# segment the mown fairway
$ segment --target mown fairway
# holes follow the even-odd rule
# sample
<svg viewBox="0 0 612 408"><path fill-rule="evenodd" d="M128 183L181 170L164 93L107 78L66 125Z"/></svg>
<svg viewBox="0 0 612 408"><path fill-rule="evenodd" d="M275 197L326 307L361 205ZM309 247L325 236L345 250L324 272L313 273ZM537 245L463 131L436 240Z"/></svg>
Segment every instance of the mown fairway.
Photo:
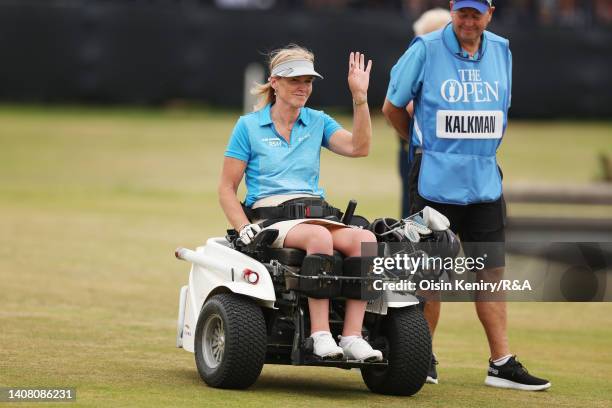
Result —
<svg viewBox="0 0 612 408"><path fill-rule="evenodd" d="M446 304L434 344L440 363L441 385L427 387L410 399L371 395L363 384L359 372L334 369L266 366L259 381L249 391L229 391L206 388L196 371L192 354L174 348L179 287L187 282L189 265L172 258L175 246L196 247L208 237L223 234L227 226L216 199L216 185L225 143L238 114L211 111L56 109L0 107L0 386L47 387L77 387L78 406L249 406L266 407L381 406L570 407L608 407L612 405L612 304L510 304L511 347L534 373L548 376L554 385L549 392L535 394L490 389L483 385L489 350L471 304ZM500 157L507 181L592 182L598 175L597 153L612 153L612 123L512 122ZM359 200L358 212L370 218L398 213L398 179L396 175L396 140L381 118L374 122L375 138L372 157L351 160L323 153L322 182L330 200L343 208L350 197ZM610 216L608 209L599 208L589 213ZM338 117L349 128L351 119Z"/></svg>

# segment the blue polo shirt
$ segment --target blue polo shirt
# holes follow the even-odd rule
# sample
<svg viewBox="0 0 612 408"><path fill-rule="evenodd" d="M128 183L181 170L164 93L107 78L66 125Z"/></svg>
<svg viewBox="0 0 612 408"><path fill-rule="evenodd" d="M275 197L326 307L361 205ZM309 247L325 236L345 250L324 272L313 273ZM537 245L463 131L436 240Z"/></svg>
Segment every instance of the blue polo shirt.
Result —
<svg viewBox="0 0 612 408"><path fill-rule="evenodd" d="M406 107L411 100L413 100L420 91L423 82L426 53L425 45L423 41L415 40L413 44L407 50L393 67L391 71L391 76L386 97L395 106L401 108ZM455 48L455 52L463 57L478 60L486 41L485 36L481 36L481 41L479 49L472 58L468 53L462 49L454 31L451 22L442 29L446 44L453 44Z"/></svg>
<svg viewBox="0 0 612 408"><path fill-rule="evenodd" d="M342 128L333 118L323 112L304 107L300 111L298 118L291 132L289 143L276 131L270 113L271 104L269 104L262 109L240 117L234 128L225 153L225 157L231 157L246 162L245 176L247 190L245 205L250 206L258 200L271 195L305 193L324 197L324 190L319 187L320 157L321 147L329 148L329 142L333 134Z"/></svg>

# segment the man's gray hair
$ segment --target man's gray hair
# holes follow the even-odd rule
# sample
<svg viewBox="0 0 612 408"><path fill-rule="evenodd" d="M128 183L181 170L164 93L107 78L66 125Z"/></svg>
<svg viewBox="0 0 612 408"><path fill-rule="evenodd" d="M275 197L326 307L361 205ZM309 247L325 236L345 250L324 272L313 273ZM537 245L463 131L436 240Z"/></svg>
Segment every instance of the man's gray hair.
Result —
<svg viewBox="0 0 612 408"><path fill-rule="evenodd" d="M434 8L423 13L419 18L413 25L413 31L417 36L426 34L430 32L435 31L442 28L451 21L451 16L450 12L446 9L440 8Z"/></svg>

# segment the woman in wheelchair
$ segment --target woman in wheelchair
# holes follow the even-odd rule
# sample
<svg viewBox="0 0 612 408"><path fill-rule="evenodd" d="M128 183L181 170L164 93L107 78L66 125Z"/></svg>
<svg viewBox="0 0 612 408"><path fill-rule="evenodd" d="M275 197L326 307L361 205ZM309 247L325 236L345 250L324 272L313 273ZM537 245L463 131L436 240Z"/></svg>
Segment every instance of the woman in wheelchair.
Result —
<svg viewBox="0 0 612 408"><path fill-rule="evenodd" d="M332 256L334 249L348 257L361 255L361 242L376 242L376 237L370 231L348 227L340 222L329 219L334 210L323 201L324 192L318 185L320 166L320 149L324 147L340 155L351 157L363 157L368 155L371 142L371 122L367 99L371 61L365 64L365 56L358 52L350 52L347 82L353 98L353 132L346 131L332 118L323 112L304 107L312 91L314 78L323 78L314 69L314 55L302 47L291 45L271 53L269 61L270 74L267 83L255 86L252 92L260 97L253 113L240 117L235 126L226 150L218 193L223 211L244 244L248 244L261 229L260 223L265 220L268 228L277 229L280 233L271 246L303 249L309 255ZM361 336L361 332L367 301L347 298L343 332L338 346L330 333L329 318L329 299L308 298L314 354L325 359L345 358L366 361L382 361L382 352L373 349ZM313 208L324 209L316 213L284 210L298 208L286 205L301 200L318 200L322 205ZM247 192L243 208L237 196L237 188L245 175Z"/></svg>

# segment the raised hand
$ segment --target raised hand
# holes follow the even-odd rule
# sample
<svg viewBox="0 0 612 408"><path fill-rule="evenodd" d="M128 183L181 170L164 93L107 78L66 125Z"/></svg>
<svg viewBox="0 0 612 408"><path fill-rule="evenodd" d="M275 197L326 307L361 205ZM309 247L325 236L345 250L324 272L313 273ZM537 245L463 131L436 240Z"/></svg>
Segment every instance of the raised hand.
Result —
<svg viewBox="0 0 612 408"><path fill-rule="evenodd" d="M369 85L370 72L372 65L372 61L368 60L367 67L365 64L365 55L358 52L351 52L349 56L348 85L356 104L360 104L362 102L367 100L367 92Z"/></svg>

